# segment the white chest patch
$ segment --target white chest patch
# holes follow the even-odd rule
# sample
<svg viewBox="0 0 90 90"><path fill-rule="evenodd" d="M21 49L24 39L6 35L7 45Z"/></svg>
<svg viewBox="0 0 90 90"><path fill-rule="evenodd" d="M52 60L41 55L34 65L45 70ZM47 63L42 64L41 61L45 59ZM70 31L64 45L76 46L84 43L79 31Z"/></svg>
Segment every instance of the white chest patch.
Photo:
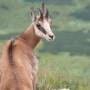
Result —
<svg viewBox="0 0 90 90"><path fill-rule="evenodd" d="M34 64L32 68L33 68L33 70L37 72L38 70L38 61L34 54L32 52L33 58L33 62Z"/></svg>

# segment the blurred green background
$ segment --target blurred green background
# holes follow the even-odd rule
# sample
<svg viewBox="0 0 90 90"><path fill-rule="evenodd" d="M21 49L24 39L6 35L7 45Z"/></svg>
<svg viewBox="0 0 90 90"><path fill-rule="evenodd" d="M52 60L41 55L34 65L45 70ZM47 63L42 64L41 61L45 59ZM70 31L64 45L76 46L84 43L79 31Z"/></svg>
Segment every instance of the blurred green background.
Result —
<svg viewBox="0 0 90 90"><path fill-rule="evenodd" d="M55 33L56 37L55 41L51 42L47 42L47 41L43 39L38 46L36 50L36 55L39 60L39 64L38 83L37 90L58 90L61 88L68 88L71 90L90 90L90 0L44 0L46 4L46 5L49 9L50 13L50 16L53 22L51 26L54 33ZM6 42L9 39L14 36L19 34L25 30L31 23L31 20L29 16L30 8L31 7L33 6L35 9L36 14L38 14L37 10L36 8L40 7L41 1L42 0L0 0L0 53L1 53L3 46Z"/></svg>

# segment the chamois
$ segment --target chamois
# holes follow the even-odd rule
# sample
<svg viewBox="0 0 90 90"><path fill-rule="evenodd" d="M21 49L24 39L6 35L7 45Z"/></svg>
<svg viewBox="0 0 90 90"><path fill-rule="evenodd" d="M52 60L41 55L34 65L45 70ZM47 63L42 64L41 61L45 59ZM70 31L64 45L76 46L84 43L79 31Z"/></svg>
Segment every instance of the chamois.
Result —
<svg viewBox="0 0 90 90"><path fill-rule="evenodd" d="M3 49L1 58L0 63L0 90L35 90L35 87L37 82L37 78L38 66L38 62L35 56L34 51L35 48L41 39L41 38L45 38L48 41L52 41L55 37L55 36L51 30L50 26L51 22L51 20L49 16L49 12L48 9L45 8L44 2L43 2L40 9L38 8L40 15L36 16L35 16L33 8L31 10L30 16L32 20L32 24L21 34L12 38L13 39L8 40L6 44Z"/></svg>

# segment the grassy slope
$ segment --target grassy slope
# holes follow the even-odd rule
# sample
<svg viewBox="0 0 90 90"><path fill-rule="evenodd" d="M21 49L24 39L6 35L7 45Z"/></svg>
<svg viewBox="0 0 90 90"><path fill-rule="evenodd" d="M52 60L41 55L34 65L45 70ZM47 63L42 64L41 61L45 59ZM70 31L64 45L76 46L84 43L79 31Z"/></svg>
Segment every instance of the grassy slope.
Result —
<svg viewBox="0 0 90 90"><path fill-rule="evenodd" d="M49 2L46 0L46 2L50 11L50 15L52 19L53 23L52 24L52 28L56 35L56 39L54 42L48 43L44 41L40 43L36 51L36 54L39 59L40 66L39 75L39 80L38 89L41 90L47 90L58 89L63 87L67 87L71 89L72 90L89 90L90 86L90 61L90 37L89 33L90 35L89 29L90 31L90 16L89 18L90 12L90 1L88 0L83 1L81 0L71 0L61 0L57 0L58 4L57 2L56 4L54 0L53 1L49 0ZM38 7L39 7L39 4L36 0L32 1L32 3L27 0L0 0L0 49L6 41L6 40L17 34L21 32L28 27L31 22L31 21L28 14L31 6ZM39 0L38 0L39 2L41 1ZM43 52L42 54L40 53Z"/></svg>

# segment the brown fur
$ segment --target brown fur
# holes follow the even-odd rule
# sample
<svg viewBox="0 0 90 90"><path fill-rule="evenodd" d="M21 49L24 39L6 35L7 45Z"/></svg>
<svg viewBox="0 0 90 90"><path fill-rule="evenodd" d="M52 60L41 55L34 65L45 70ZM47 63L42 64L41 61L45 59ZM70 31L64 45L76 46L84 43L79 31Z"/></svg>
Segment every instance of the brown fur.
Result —
<svg viewBox="0 0 90 90"><path fill-rule="evenodd" d="M34 54L34 49L37 45L39 42L41 38L39 37L42 37L49 41L54 39L54 35L51 30L50 27L50 18L48 16L48 11L46 10L47 11L45 15L44 13L44 3L42 3L41 10L39 8L40 15L35 17L34 12L32 8L31 14L31 18L33 23L29 26L27 30L20 35L15 37L16 38L13 38L7 42L3 49L3 50L0 62L0 90L35 90L36 84L37 83L36 76L38 69L38 62ZM40 27L36 25L37 22L42 26ZM38 32L42 31L42 34ZM37 28L34 26L35 24L37 27ZM39 28L38 30L36 29Z"/></svg>
<svg viewBox="0 0 90 90"><path fill-rule="evenodd" d="M33 24L31 24L31 26L23 33L19 36L16 37L14 43L13 42L12 57L12 65L11 62L8 60L10 59L8 54L8 50L11 44L11 41L13 40L9 40L4 47L2 54L2 56L0 62L0 90L34 90L33 88L35 87L36 83L36 77L37 69L38 63L35 57L34 53L34 49L40 40L42 38L37 37L35 34L35 32Z"/></svg>

